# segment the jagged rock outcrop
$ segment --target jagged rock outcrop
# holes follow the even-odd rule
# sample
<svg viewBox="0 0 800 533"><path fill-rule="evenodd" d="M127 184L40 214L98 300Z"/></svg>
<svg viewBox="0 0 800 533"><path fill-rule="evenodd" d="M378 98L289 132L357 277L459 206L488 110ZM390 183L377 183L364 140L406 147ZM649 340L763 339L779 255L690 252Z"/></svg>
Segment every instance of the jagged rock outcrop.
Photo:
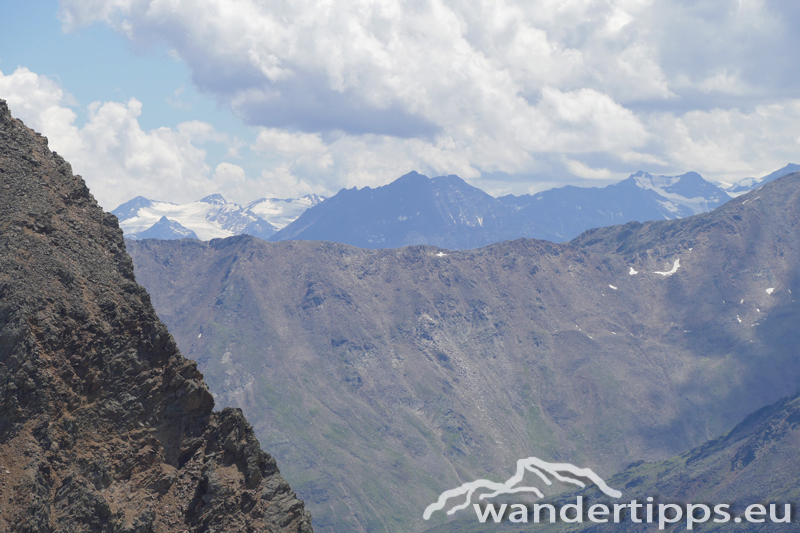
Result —
<svg viewBox="0 0 800 533"><path fill-rule="evenodd" d="M47 148L47 140L11 117L5 101L0 101L0 531L39 532L181 532L185 531L312 532L310 515L281 476L273 458L261 450L255 435L239 409L212 412L214 402L194 362L182 357L171 335L155 314L147 292L137 284L116 218L102 211L79 176L73 176L69 163Z"/></svg>

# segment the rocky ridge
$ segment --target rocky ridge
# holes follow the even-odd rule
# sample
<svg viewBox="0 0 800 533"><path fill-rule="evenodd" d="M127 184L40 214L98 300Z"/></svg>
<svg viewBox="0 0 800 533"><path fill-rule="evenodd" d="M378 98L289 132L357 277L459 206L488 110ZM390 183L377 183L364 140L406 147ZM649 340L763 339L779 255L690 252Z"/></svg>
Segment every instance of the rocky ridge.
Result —
<svg viewBox="0 0 800 533"><path fill-rule="evenodd" d="M274 459L262 450L250 426L238 408L213 413L214 401L195 363L182 357L173 338L155 314L147 293L134 279L133 267L115 217L102 211L79 176L74 176L68 163L47 148L47 140L12 117L5 102L0 100L0 429L0 530L24 532L181 532L185 531L312 532L310 515L281 476Z"/></svg>

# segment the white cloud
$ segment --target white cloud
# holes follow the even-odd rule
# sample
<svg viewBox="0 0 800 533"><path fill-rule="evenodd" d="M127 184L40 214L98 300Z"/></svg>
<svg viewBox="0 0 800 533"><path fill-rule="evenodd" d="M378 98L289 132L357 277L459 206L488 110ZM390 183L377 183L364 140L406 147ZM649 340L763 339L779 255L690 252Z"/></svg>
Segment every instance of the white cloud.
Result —
<svg viewBox="0 0 800 533"><path fill-rule="evenodd" d="M189 141L200 144L210 142L226 144L230 142L229 136L216 130L212 124L197 120L181 122L177 127L178 132L185 136Z"/></svg>
<svg viewBox="0 0 800 533"><path fill-rule="evenodd" d="M761 176L797 160L797 143L795 138L800 120L800 98L777 104L758 106L750 113L735 110L692 111L681 116L666 113L653 116L649 128L660 132L665 156L671 161L698 172L708 179L731 182L736 181L745 176Z"/></svg>
<svg viewBox="0 0 800 533"><path fill-rule="evenodd" d="M722 92L737 95L743 95L753 91L740 78L737 74L731 74L726 71L720 71L708 77L699 84L700 90L704 92Z"/></svg>
<svg viewBox="0 0 800 533"><path fill-rule="evenodd" d="M121 192L127 180L141 180L142 187L168 200L197 195L196 191L234 187L230 168L217 165L213 174L199 145L210 142L229 146L228 158L237 158L249 184L265 195L298 192L332 193L342 186L381 185L412 169L431 174L456 173L480 186L481 174L494 173L492 188L506 190L496 175L517 176L506 185L521 193L533 186L518 177L535 175L553 183L618 176L636 165L658 173L697 171L712 179L767 172L796 159L789 147L796 147L797 135L785 118L794 112L798 72L795 31L800 11L791 4L751 0L699 0L691 3L648 0L440 0L343 0L279 2L248 0L61 0L60 18L68 32L96 22L106 23L137 44L164 43L171 57L186 63L197 87L259 129L255 139L235 139L202 122L183 123L174 130L141 131L136 103L106 103L93 110L89 125L79 129L58 84L34 74L19 75L13 83L25 84L32 75L39 93L16 90L20 112L29 107L34 118L77 155L76 166L105 172ZM119 147L91 134L94 128L108 128ZM186 107L176 92L171 105ZM257 158L258 166L240 159ZM87 150L99 151L93 160Z"/></svg>
<svg viewBox="0 0 800 533"><path fill-rule="evenodd" d="M237 165L223 162L216 167L214 174L215 181L222 183L231 183L240 186L246 184L245 172L243 168Z"/></svg>
<svg viewBox="0 0 800 533"><path fill-rule="evenodd" d="M608 180L613 177L613 173L607 169L598 169L592 168L579 161L567 159L566 158L565 163L572 174L588 179Z"/></svg>
<svg viewBox="0 0 800 533"><path fill-rule="evenodd" d="M72 164L74 172L83 176L95 197L108 210L137 195L175 201L189 201L216 190L217 186L209 177L210 170L205 162L205 151L192 144L191 136L199 131L197 124L186 123L182 131L160 128L147 132L143 131L138 121L142 108L141 103L132 97L127 103L109 102L93 102L88 109L88 121L81 127L75 126L76 114L66 106L64 91L53 81L21 67L9 75L0 74L0 97L7 100L12 113L23 120L27 125L48 137L50 147L66 158ZM210 135L207 127L204 135Z"/></svg>
<svg viewBox="0 0 800 533"><path fill-rule="evenodd" d="M312 184L294 175L290 166L286 164L282 164L270 170L264 170L261 175L262 181L266 186L267 194L265 196L279 198L296 198L307 194L320 192Z"/></svg>
<svg viewBox="0 0 800 533"><path fill-rule="evenodd" d="M255 143L250 148L256 151L270 151L290 155L306 155L324 153L327 151L327 147L323 142L321 136L317 134L294 133L274 128L261 128Z"/></svg>

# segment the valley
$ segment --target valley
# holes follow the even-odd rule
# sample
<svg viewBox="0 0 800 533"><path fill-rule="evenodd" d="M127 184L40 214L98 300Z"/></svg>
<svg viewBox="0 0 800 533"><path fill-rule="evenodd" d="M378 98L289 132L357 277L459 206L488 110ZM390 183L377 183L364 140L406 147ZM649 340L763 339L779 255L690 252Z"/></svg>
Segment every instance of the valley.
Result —
<svg viewBox="0 0 800 533"><path fill-rule="evenodd" d="M220 405L242 406L265 447L274 453L285 475L312 512L317 531L421 531L436 524L422 521L421 512L442 490L479 477L503 477L519 458L535 455L547 460L580 463L607 477L635 460L660 460L685 451L730 430L749 413L800 388L794 296L800 288L794 230L800 216L797 173L775 181L707 213L678 220L629 224L589 231L567 244L521 239L473 250L455 251L423 246L371 251L328 242L265 242L245 235L204 243L196 241L127 241L139 281L148 288L156 308L185 353L196 359Z"/></svg>

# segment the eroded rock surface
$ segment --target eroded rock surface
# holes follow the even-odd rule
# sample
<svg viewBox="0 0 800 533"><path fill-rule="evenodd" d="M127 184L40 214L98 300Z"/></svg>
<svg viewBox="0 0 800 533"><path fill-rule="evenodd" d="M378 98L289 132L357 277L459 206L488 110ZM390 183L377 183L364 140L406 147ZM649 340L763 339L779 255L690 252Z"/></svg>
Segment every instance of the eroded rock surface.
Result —
<svg viewBox="0 0 800 533"><path fill-rule="evenodd" d="M147 292L137 284L116 218L102 211L79 176L73 176L70 165L47 147L47 140L11 117L5 101L0 102L0 531L38 532L74 531L111 532L224 531L311 532L311 516L280 474L274 459L260 449L259 442L239 409L212 412L214 402L195 363L182 357L171 335L155 314Z"/></svg>

